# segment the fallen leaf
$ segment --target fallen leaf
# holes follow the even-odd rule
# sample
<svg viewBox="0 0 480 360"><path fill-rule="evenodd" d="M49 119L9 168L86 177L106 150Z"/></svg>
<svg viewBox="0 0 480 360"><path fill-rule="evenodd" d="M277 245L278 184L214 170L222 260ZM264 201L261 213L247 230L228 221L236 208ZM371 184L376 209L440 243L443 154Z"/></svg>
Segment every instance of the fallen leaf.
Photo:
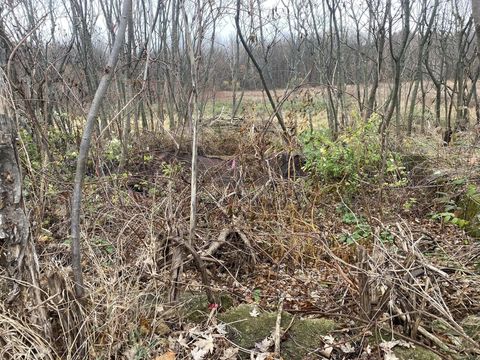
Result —
<svg viewBox="0 0 480 360"><path fill-rule="evenodd" d="M217 332L221 335L227 335L227 333L228 333L226 324L217 324L216 327Z"/></svg>
<svg viewBox="0 0 480 360"><path fill-rule="evenodd" d="M200 329L200 327L199 326L195 326L188 330L188 332L189 336L194 337L203 337L204 333L205 334L204 330Z"/></svg>
<svg viewBox="0 0 480 360"><path fill-rule="evenodd" d="M257 308L256 305L250 312L250 316L254 317L258 317L260 314L260 313Z"/></svg>
<svg viewBox="0 0 480 360"><path fill-rule="evenodd" d="M400 346L410 348L408 347L413 347L413 344L407 342L402 340L395 340L393 341L388 341L380 343L379 346L382 350L384 353L384 360L398 360L398 358L394 353L392 349L396 346Z"/></svg>
<svg viewBox="0 0 480 360"><path fill-rule="evenodd" d="M325 335L327 336L323 336L324 346L324 348L322 352L321 350L321 355L327 358L330 358L333 348L332 344L334 343L334 338L330 335Z"/></svg>
<svg viewBox="0 0 480 360"><path fill-rule="evenodd" d="M176 358L176 353L172 351L169 351L161 355L156 357L155 360L175 360Z"/></svg>
<svg viewBox="0 0 480 360"><path fill-rule="evenodd" d="M197 340L194 344L195 348L191 351L192 358L195 360L203 360L205 355L209 354L207 353L212 353L214 349L214 340L211 334L210 334L204 338Z"/></svg>
<svg viewBox="0 0 480 360"><path fill-rule="evenodd" d="M399 358L394 354L392 350L389 350L389 352L385 352L384 356L384 360L399 360Z"/></svg>
<svg viewBox="0 0 480 360"><path fill-rule="evenodd" d="M146 336L150 334L152 330L151 321L143 317L141 317L139 321L139 324L138 329L140 333L142 336Z"/></svg>
<svg viewBox="0 0 480 360"><path fill-rule="evenodd" d="M237 359L237 355L239 351L239 349L237 348L232 347L225 349L223 354L220 360L233 360Z"/></svg>
<svg viewBox="0 0 480 360"><path fill-rule="evenodd" d="M334 342L334 337L330 335L327 335L322 337L324 342L327 344L333 344Z"/></svg>
<svg viewBox="0 0 480 360"><path fill-rule="evenodd" d="M255 343L255 349L261 353L265 353L268 352L269 348L273 345L274 341L270 336L262 340L261 342Z"/></svg>
<svg viewBox="0 0 480 360"><path fill-rule="evenodd" d="M273 360L273 358L270 353L261 353L259 354L252 354L251 358L254 360Z"/></svg>
<svg viewBox="0 0 480 360"><path fill-rule="evenodd" d="M365 353L369 355L371 354L372 350L370 345L366 345L368 346L365 348Z"/></svg>
<svg viewBox="0 0 480 360"><path fill-rule="evenodd" d="M183 347L187 348L189 347L188 344L186 340L183 336L183 334L180 334L177 340L176 341Z"/></svg>
<svg viewBox="0 0 480 360"><path fill-rule="evenodd" d="M344 354L345 352L346 354L355 352L355 348L349 342L340 345L340 348Z"/></svg>
<svg viewBox="0 0 480 360"><path fill-rule="evenodd" d="M383 350L390 350L392 349L396 346L400 346L408 348L412 348L413 346L413 344L403 340L395 340L391 341L385 341L379 344L379 347Z"/></svg>

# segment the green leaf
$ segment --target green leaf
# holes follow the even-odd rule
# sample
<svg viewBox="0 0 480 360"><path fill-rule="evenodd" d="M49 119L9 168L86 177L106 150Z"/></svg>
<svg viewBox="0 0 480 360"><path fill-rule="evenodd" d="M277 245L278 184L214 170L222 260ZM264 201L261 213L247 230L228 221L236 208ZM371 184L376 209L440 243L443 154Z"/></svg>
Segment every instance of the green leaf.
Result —
<svg viewBox="0 0 480 360"><path fill-rule="evenodd" d="M462 178L458 178L452 181L452 184L455 185L463 185L465 184L467 179L464 177Z"/></svg>
<svg viewBox="0 0 480 360"><path fill-rule="evenodd" d="M343 214L342 218L342 222L346 224L356 224L358 221L356 215L352 212L347 212Z"/></svg>
<svg viewBox="0 0 480 360"><path fill-rule="evenodd" d="M254 300L254 302L259 303L261 298L261 293L260 289L254 289L253 294L252 292L252 296Z"/></svg>

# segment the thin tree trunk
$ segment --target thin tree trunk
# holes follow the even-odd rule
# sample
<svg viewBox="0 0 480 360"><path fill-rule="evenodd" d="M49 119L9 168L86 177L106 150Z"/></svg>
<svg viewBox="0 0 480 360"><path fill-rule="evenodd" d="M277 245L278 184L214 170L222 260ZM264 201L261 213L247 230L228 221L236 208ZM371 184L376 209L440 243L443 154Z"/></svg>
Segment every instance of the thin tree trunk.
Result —
<svg viewBox="0 0 480 360"><path fill-rule="evenodd" d="M192 246L195 235L197 219L197 167L198 163L197 159L198 141L198 123L200 112L198 88L199 76L199 64L201 52L202 27L201 20L201 12L200 5L196 3L197 9L195 22L197 22L196 29L196 33L198 44L193 44L193 37L188 30L188 24L186 11L184 4L182 7L183 14L185 21L187 49L190 63L190 71L192 91L191 100L193 108L191 117L192 135L191 180L191 192L190 215L190 221L188 245Z"/></svg>
<svg viewBox="0 0 480 360"><path fill-rule="evenodd" d="M472 4L472 16L474 21L477 44L477 55L480 61L480 0L471 0Z"/></svg>
<svg viewBox="0 0 480 360"><path fill-rule="evenodd" d="M91 105L87 118L81 141L77 163L72 200L71 231L72 240L71 245L73 274L75 285L75 293L77 297L83 297L85 292L83 280L81 261L80 234L80 217L82 193L82 189L87 160L95 120L106 92L109 85L118 60L119 54L124 43L127 22L132 6L132 0L124 0L120 23L111 52L102 77Z"/></svg>
<svg viewBox="0 0 480 360"><path fill-rule="evenodd" d="M240 0L237 0L237 5L235 18L235 22L238 36L247 54L254 65L257 71L261 81L264 90L274 113L282 130L284 139L287 143L289 138L289 134L287 129L283 118L281 113L281 109L276 104L272 96L267 84L261 68L252 53L247 43L244 38L240 28Z"/></svg>
<svg viewBox="0 0 480 360"><path fill-rule="evenodd" d="M415 83L411 99L410 107L408 115L407 134L410 137L412 133L413 121L413 116L415 107L417 100L417 95L420 84L423 75L422 62L424 55L425 46L429 40L430 35L431 37L431 32L439 3L439 0L435 0L435 2L424 34L421 39L418 49L418 56L415 74ZM423 12L423 16L421 22L422 26L426 21L427 5L424 1L422 10ZM424 120L422 116L422 125Z"/></svg>
<svg viewBox="0 0 480 360"><path fill-rule="evenodd" d="M398 96L400 87L402 66L410 34L410 0L403 0L402 2L404 22L403 35L398 56L395 56L394 51L394 47L392 43L392 38L393 28L392 19L390 19L389 33L390 47L391 55L394 61L394 81L390 104L382 122L381 127L381 132L384 133L388 127L396 107L400 105L400 100Z"/></svg>
<svg viewBox="0 0 480 360"><path fill-rule="evenodd" d="M385 13L383 19L379 25L378 34L378 40L376 41L377 55L375 66L373 73L372 87L371 88L368 96L368 100L365 113L365 120L368 120L372 115L375 110L375 106L377 90L379 85L380 75L383 63L383 55L385 43L386 35L386 23L390 10L391 4L391 0L387 0L385 8ZM373 8L369 1L368 3L370 16L374 16L376 9Z"/></svg>
<svg viewBox="0 0 480 360"><path fill-rule="evenodd" d="M426 108L426 94L424 81L423 76L423 72L421 75L420 82L421 92L422 104L422 108L421 127L421 133L424 134L425 132L426 118L425 120Z"/></svg>

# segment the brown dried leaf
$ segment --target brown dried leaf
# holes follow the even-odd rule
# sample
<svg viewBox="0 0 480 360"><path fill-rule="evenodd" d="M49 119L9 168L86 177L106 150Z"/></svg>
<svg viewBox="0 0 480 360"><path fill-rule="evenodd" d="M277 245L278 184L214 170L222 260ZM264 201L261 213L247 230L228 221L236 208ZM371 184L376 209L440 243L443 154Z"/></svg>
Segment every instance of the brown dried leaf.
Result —
<svg viewBox="0 0 480 360"><path fill-rule="evenodd" d="M169 351L161 355L156 357L155 360L175 360L176 358L176 353L172 351Z"/></svg>

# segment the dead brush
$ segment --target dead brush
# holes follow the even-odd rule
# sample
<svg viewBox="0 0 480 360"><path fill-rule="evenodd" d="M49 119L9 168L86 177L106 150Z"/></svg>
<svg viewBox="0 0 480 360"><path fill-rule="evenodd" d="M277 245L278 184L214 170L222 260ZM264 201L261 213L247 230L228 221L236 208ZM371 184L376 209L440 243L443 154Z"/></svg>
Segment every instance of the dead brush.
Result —
<svg viewBox="0 0 480 360"><path fill-rule="evenodd" d="M398 222L395 231L391 230L395 237L395 245L387 246L378 235L375 235L372 250L367 252L364 247L358 246L356 265L347 263L333 253L328 245L324 244L323 248L340 272L345 288L350 295L351 309L357 309L357 320L363 322L368 330L379 333L380 337L398 338L410 341L420 346L429 348L438 353L433 347L453 356L465 356L465 354L480 354L478 344L466 333L453 313L455 305L446 294L445 289L459 287L458 278L452 272L438 266L420 252L421 243L430 240L424 237L415 237L407 224ZM449 341L445 341L445 335L438 336L430 324L436 322L441 322L451 336ZM475 280L478 285L480 281L477 275Z"/></svg>
<svg viewBox="0 0 480 360"><path fill-rule="evenodd" d="M359 319L365 332L377 329L410 339L418 344L429 343L441 347L434 339L441 339L430 327L431 321L442 319L468 343L471 350L466 350L453 343L446 343L442 350L460 353L475 352L476 348L458 327L459 318L455 308L466 304L455 304L445 291L444 281L458 281L451 274L421 254L422 245L427 239L414 236L403 223L391 231L395 238L395 247L384 244L375 232L371 246L356 261L351 261L355 246L339 246L335 240L340 220L333 214L338 198L334 187L309 183L303 178L292 179L285 176L275 158L274 145L265 137L253 136L234 157L208 162L199 179L198 225L191 251L181 244L188 232L188 207L189 201L188 166L179 166L155 157L154 147L150 148L153 158L147 162L142 154L131 166L136 176L116 174L110 178L91 178L86 186L82 241L87 297L80 302L75 301L70 291L73 286L69 275L67 247L52 241L42 246L41 265L46 304L55 327L56 345L52 353L66 359L100 358L134 358L139 354L149 357L162 354L168 346L166 338L157 336L157 327L170 317L175 319L172 330L184 331L177 315L177 303L172 303L186 288L198 292L218 290L221 284L215 276L222 272L239 283L252 276L259 266L294 269L303 269L320 264L336 282L327 291L331 304L338 300L340 316ZM24 348L42 346L49 343L29 335L16 343L20 352ZM467 250L456 253L450 248L453 258L468 262ZM60 234L68 234L68 229L57 229ZM200 276L203 269L207 275L207 281ZM196 254L204 262L198 266Z"/></svg>
<svg viewBox="0 0 480 360"><path fill-rule="evenodd" d="M120 358L136 351L155 352L159 345L154 341L154 332L161 319L168 289L168 265L165 254L167 243L163 235L170 230L169 219L165 216L167 207L172 203L182 209L182 192L170 191L179 198L168 201L168 197L157 198L157 194L135 193L122 186L114 186L108 181L99 181L93 186L88 186L85 198L86 208L82 235L83 249L83 263L85 270L86 298L76 301L71 293L72 285L67 257L60 256L58 244L52 243L46 245L41 258L43 288L48 289L47 306L55 328L55 348L60 358L71 359L98 358ZM50 263L51 251L58 253L55 257L59 260L55 266ZM167 180L160 175L155 181L159 187ZM175 209L171 216L181 218Z"/></svg>
<svg viewBox="0 0 480 360"><path fill-rule="evenodd" d="M240 202L243 215L250 227L248 234L259 252L273 263L278 265L285 264L292 267L316 264L320 263L324 252L318 240L319 235L323 241L330 243L333 239L337 222L336 216L326 213L322 208L334 208L337 200L334 186L320 186L306 177L290 178L285 178L281 169L271 161L264 161L263 171L254 168L247 172L246 177L254 177L257 171L261 171L265 174L262 183L257 185L254 181L250 181L251 186Z"/></svg>
<svg viewBox="0 0 480 360"><path fill-rule="evenodd" d="M105 264L94 262L90 266L90 276L86 276L87 297L78 302L70 295L70 277L61 269L52 267L49 279L49 289L52 294L48 303L51 316L53 320L57 336L55 340L56 348L61 358L69 359L102 358L118 358L137 347L144 347L155 351L155 343L152 343L152 337L162 314L161 308L164 301L163 295L166 289L153 282L146 283L140 279L140 275L130 271L126 268L120 269L121 275L105 270Z"/></svg>
<svg viewBox="0 0 480 360"><path fill-rule="evenodd" d="M305 216L308 211L308 194L297 192L297 186L292 181L278 178L266 186L271 188L262 191L262 195L256 196L252 203L247 206L246 216L254 220L255 229L250 230L251 236L256 239L255 243L261 248L263 254L267 254L276 263L303 264L309 263L318 256L318 248L312 238L304 235L312 231L318 231L318 227Z"/></svg>
<svg viewBox="0 0 480 360"><path fill-rule="evenodd" d="M41 336L42 330L34 326L34 322L29 318L27 314L23 317L17 313L6 308L2 301L0 304L0 359L22 359L45 360L57 360L59 356L51 341Z"/></svg>

